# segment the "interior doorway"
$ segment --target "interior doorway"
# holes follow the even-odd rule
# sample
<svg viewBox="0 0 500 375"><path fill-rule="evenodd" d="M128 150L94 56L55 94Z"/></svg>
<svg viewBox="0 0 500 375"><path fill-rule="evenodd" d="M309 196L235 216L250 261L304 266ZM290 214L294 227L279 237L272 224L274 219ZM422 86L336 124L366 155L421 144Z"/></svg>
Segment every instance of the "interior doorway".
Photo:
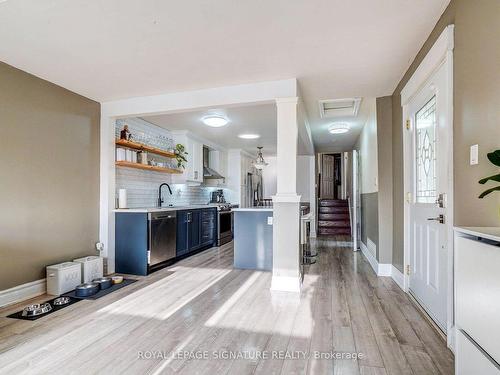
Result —
<svg viewBox="0 0 500 375"><path fill-rule="evenodd" d="M325 200L323 199L333 200L342 199L342 157L340 153L335 153L331 154L322 154L321 158L320 181L320 187L319 198Z"/></svg>

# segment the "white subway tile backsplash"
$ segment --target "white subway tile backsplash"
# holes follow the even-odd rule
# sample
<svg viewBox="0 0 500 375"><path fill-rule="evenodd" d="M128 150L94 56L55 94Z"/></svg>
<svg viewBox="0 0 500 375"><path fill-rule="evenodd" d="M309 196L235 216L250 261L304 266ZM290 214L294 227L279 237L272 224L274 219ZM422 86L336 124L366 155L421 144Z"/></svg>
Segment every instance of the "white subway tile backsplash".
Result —
<svg viewBox="0 0 500 375"><path fill-rule="evenodd" d="M171 176L165 173L126 168L116 168L116 197L117 199L119 189L127 189L127 202L129 208L153 207L157 206L158 190L161 183L169 183L172 189L173 195L170 195L167 188L163 188L164 205L191 205L204 204L209 203L211 192L218 189L214 187L196 186L188 186L184 184L171 184ZM120 131L126 123L132 134L141 132L147 135L158 136L171 137L171 133L166 130L139 118L127 118L129 119L117 120L115 128L117 138L119 138ZM224 190L226 197L230 197L230 192L226 189Z"/></svg>

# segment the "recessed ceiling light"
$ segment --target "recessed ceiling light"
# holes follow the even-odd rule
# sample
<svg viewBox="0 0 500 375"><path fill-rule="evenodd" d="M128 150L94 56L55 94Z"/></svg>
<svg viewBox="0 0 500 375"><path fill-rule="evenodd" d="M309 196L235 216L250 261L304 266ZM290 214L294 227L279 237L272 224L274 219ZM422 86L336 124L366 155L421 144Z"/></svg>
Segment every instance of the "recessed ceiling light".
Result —
<svg viewBox="0 0 500 375"><path fill-rule="evenodd" d="M228 119L223 116L219 115L208 115L202 118L202 122L206 125L212 127L222 127L228 124Z"/></svg>
<svg viewBox="0 0 500 375"><path fill-rule="evenodd" d="M341 134L346 133L350 130L350 126L348 124L344 123L338 123L331 126L330 125L329 132L332 134Z"/></svg>
<svg viewBox="0 0 500 375"><path fill-rule="evenodd" d="M256 139L260 138L260 135L256 134L242 134L238 135L239 138L244 139Z"/></svg>

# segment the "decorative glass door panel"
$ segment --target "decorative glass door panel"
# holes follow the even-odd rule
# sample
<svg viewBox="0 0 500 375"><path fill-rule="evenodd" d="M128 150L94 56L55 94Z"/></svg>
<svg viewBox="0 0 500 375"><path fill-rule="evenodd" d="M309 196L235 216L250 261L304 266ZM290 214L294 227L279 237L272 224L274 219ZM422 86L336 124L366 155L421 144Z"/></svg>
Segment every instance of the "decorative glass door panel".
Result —
<svg viewBox="0 0 500 375"><path fill-rule="evenodd" d="M416 162L415 166L416 170L416 203L435 203L437 196L437 187L436 158L437 152L436 147L437 127L436 118L436 96L433 96L415 115L415 154Z"/></svg>

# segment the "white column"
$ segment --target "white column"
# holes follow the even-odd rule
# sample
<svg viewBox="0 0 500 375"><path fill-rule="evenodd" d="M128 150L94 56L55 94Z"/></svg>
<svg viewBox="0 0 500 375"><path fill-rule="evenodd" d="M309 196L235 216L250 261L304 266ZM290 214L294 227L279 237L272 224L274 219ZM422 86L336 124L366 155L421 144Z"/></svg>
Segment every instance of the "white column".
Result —
<svg viewBox="0 0 500 375"><path fill-rule="evenodd" d="M277 192L273 199L273 273L271 290L299 292L301 286L299 237L300 223L300 197L296 192L296 171L298 134L297 111L297 97L276 99L277 111Z"/></svg>

